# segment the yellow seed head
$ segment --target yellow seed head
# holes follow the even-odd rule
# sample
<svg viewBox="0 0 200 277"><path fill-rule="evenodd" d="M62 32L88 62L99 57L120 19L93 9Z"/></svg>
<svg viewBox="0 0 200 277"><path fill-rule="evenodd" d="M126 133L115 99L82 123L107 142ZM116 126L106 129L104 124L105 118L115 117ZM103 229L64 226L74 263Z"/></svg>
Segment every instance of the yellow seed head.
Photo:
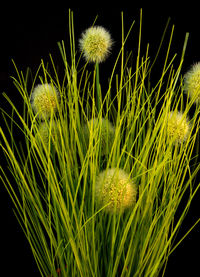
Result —
<svg viewBox="0 0 200 277"><path fill-rule="evenodd" d="M123 169L112 168L102 171L97 177L95 190L96 200L99 205L103 206L107 205L104 210L111 213L123 211L126 209L134 206L136 202L137 191L137 187L135 183L131 180L129 176Z"/></svg>
<svg viewBox="0 0 200 277"><path fill-rule="evenodd" d="M49 84L40 84L34 88L31 98L31 103L34 113L37 114L38 112L38 116L43 119L47 119L50 117L51 113L56 111L57 109L58 104L59 100L59 94L57 90L53 85Z"/></svg>
<svg viewBox="0 0 200 277"><path fill-rule="evenodd" d="M100 150L101 155L106 155L110 153L114 141L115 133L115 129L112 123L107 119L102 118L100 119L96 118L89 120L88 124L84 125L83 129L83 133L86 144L89 145L89 142L90 138L95 138L100 139Z"/></svg>
<svg viewBox="0 0 200 277"><path fill-rule="evenodd" d="M193 98L196 103L200 103L200 62L195 64L194 64L189 71L185 74L184 79L184 87L185 91L189 96L192 100Z"/></svg>
<svg viewBox="0 0 200 277"><path fill-rule="evenodd" d="M86 60L90 62L99 63L104 61L107 57L110 52L112 44L112 40L109 32L102 27L100 26L89 27L85 32L84 31L81 38L79 42L81 51L83 51L83 54Z"/></svg>
<svg viewBox="0 0 200 277"><path fill-rule="evenodd" d="M189 134L190 130L190 125L187 118L180 112L171 112L168 116L168 123L167 121L168 128L167 130L169 137L173 138L175 141L181 143L181 142L186 140Z"/></svg>
<svg viewBox="0 0 200 277"><path fill-rule="evenodd" d="M59 133L58 131L56 122L53 119L52 121L46 122L41 122L39 126L38 131L36 135L36 140L41 143L42 141L43 146L46 147L48 146L49 141L53 142L58 136L59 138ZM51 134L51 138L50 136Z"/></svg>

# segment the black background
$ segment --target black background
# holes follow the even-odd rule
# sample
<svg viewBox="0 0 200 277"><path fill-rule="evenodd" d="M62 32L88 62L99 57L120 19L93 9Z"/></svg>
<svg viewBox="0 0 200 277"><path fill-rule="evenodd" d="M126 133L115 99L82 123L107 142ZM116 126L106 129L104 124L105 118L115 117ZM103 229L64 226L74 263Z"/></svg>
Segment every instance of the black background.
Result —
<svg viewBox="0 0 200 277"><path fill-rule="evenodd" d="M44 7L33 5L19 7L11 7L3 8L0 22L1 26L0 59L0 93L5 91L17 105L20 105L16 91L12 84L10 77L12 75L16 76L11 60L12 58L20 69L25 70L28 66L35 72L39 65L42 57L46 62L50 52L58 66L62 66L57 45L57 42L63 40L67 43L68 39L68 9L71 8L74 12L75 35L77 43L81 32L91 25L98 14L97 24L105 27L110 31L115 42L112 54L106 63L102 64L102 71L106 79L109 76L113 63L120 48L121 32L121 11L124 11L125 32L127 32L131 23L135 18L136 22L130 39L127 43L128 50L133 50L133 55L137 53L138 31L138 26L140 11L140 7L135 7L134 4L129 7L113 7L105 6L104 8L87 4L84 6L55 5L54 3ZM188 7L171 8L163 4L162 7L155 6L143 7L143 19L142 36L143 54L145 54L146 43L150 42L150 55L155 55L159 43L169 15L171 18L170 26L175 25L174 39L172 45L172 53L179 53L178 58L182 49L185 33L189 31L190 35L185 60L182 73L188 70L191 64L200 60L200 46L198 6L191 9L191 12ZM1 252L0 264L1 270L5 269L8 276L40 276L34 261L31 251L23 233L18 224L12 211L13 207L12 203L3 185L0 185L1 236ZM165 277L182 276L200 276L199 262L200 234L200 225L198 225L170 257ZM199 195L197 195L186 218L180 231L179 237L184 234L200 216L200 206ZM155 79L161 68L163 67L158 64L155 70ZM6 104L1 95L1 106ZM170 32L168 30L167 37L169 38Z"/></svg>

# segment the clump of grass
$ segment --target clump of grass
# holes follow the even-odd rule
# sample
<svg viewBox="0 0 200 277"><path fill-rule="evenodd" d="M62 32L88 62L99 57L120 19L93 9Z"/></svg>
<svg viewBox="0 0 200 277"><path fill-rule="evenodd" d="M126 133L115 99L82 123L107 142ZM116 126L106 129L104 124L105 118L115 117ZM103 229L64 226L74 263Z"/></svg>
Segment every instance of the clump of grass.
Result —
<svg viewBox="0 0 200 277"><path fill-rule="evenodd" d="M188 115L193 106L193 100L184 102L184 88L182 84L181 72L188 36L186 36L179 64L176 70L173 64L176 55L169 59L174 28L172 27L169 43L160 77L153 86L150 81L151 73L156 60L150 61L148 44L145 55L141 57L141 37L142 11L140 21L138 50L135 64L129 65L129 55L125 60L125 46L135 22L133 22L127 34L124 33L122 16L122 46L116 59L108 84L108 89L103 99L98 98L101 94L100 88L99 67L97 61L93 72L89 72L86 65L80 69L75 43L73 20L73 13L69 11L69 35L71 56L67 58L65 45L63 41L59 45L65 74L62 81L59 77L52 57L50 55L51 69L45 67L43 60L33 80L31 92L27 88L29 71L24 74L16 68L17 77L13 77L14 84L21 96L24 109L22 116L8 96L3 94L12 107L12 115L1 109L5 124L11 137L6 136L2 127L0 129L2 149L6 158L9 170L15 182L7 176L5 168L1 168L1 179L14 203L16 216L28 240L41 276L82 276L156 276L160 273L164 274L168 258L182 240L175 242L176 235L186 215L200 184L195 181L200 166L197 159L198 154L198 144L199 114L200 108L196 104L193 116L189 121ZM51 84L59 98L54 109L42 118L32 109L30 98L38 82L42 85ZM19 142L14 140L14 133L16 129L24 136L23 147L19 147ZM177 216L177 211L184 196L188 196L181 211ZM109 194L108 189L113 180L112 189L117 188L117 193ZM186 236L199 221L189 227ZM156 58L164 40L163 36ZM120 72L117 72L117 64L120 64ZM182 125L188 125L186 132ZM117 93L111 96L112 89ZM110 213L107 207L114 208ZM124 201L128 196L127 206ZM101 197L102 189L105 197ZM115 208L121 207L120 212ZM110 176L109 183L106 179Z"/></svg>

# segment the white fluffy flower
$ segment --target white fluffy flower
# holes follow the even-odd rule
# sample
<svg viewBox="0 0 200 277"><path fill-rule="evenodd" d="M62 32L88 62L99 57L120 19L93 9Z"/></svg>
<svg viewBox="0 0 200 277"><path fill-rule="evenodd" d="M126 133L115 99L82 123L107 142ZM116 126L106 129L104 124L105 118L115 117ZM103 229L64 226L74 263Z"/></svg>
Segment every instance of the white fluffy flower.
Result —
<svg viewBox="0 0 200 277"><path fill-rule="evenodd" d="M58 107L59 99L59 94L56 88L51 84L46 83L44 84L40 84L35 87L32 94L31 99L31 104L34 112L36 115L37 113L40 118L47 119L50 117L51 113L56 111Z"/></svg>
<svg viewBox="0 0 200 277"><path fill-rule="evenodd" d="M102 206L106 206L104 210L111 213L123 211L126 209L134 206L136 202L137 191L137 187L135 183L131 180L129 176L124 170L115 168L111 168L103 171L97 176L96 185L96 200L98 204Z"/></svg>
<svg viewBox="0 0 200 277"><path fill-rule="evenodd" d="M187 117L184 117L182 113L180 112L170 112L169 116L168 114L167 125L167 130L169 137L180 143L185 140L186 140L189 134L190 130L190 125Z"/></svg>
<svg viewBox="0 0 200 277"><path fill-rule="evenodd" d="M81 38L79 42L81 51L83 51L83 54L86 60L90 62L95 62L99 63L104 61L107 57L110 52L112 44L113 43L110 34L107 30L100 26L89 27L85 32L84 31Z"/></svg>

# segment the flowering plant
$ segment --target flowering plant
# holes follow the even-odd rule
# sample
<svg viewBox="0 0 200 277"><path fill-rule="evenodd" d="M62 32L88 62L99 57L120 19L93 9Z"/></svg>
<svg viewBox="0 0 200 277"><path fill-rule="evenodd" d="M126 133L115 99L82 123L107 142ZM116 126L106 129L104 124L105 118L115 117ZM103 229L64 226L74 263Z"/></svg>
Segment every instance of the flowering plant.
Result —
<svg viewBox="0 0 200 277"><path fill-rule="evenodd" d="M82 34L79 45L87 63L78 71L77 54L73 29L73 13L69 11L69 32L71 56L68 57L64 42L58 43L65 71L63 79L59 78L53 59L50 55L53 73L41 63L31 85L31 91L27 89L28 71L24 74L16 68L17 77L13 77L14 84L22 98L24 109L23 117L5 93L5 97L12 107L11 117L2 107L2 114L10 135L11 141L0 126L1 146L14 180L9 178L5 169L1 167L1 179L8 191L16 208L16 214L30 245L41 276L132 276L158 276L164 274L169 255L174 251L184 237L179 241L174 240L200 184L195 182L200 166L198 159L198 133L200 120L199 116L200 108L194 97L198 98L200 77L198 70L181 78L181 72L188 36L186 35L180 62L176 70L169 56L173 29L159 80L154 85L149 81L156 59L151 64L147 45L145 54L141 57L141 34L142 12L140 22L138 50L135 64L129 62L129 54L125 60L125 46L134 24L134 21L126 35L122 27L122 45L113 68L104 98L101 93L99 63L105 60L111 52L112 40L110 34L103 27L93 26ZM14 138L14 129L19 131L23 136L23 148ZM189 194L182 209L176 214L185 194ZM89 73L88 62L95 62L94 70ZM189 227L186 236L199 221ZM193 118L189 116L190 111L195 107ZM120 64L120 72L117 71L117 64Z"/></svg>

